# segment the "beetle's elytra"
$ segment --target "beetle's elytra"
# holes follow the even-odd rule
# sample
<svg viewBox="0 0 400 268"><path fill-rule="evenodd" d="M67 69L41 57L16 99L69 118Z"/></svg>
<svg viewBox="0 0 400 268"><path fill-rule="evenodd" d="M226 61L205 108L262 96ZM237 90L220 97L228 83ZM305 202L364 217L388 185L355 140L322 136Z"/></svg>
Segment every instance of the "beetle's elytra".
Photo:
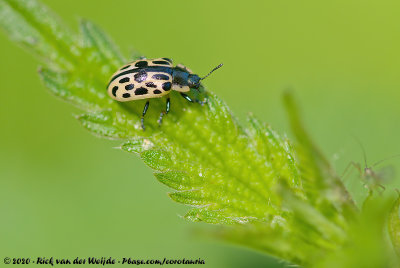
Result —
<svg viewBox="0 0 400 268"><path fill-rule="evenodd" d="M142 59L134 61L121 67L118 71L114 73L107 87L107 91L111 98L121 102L132 101L142 99L159 98L169 94L171 90L178 91L187 101L194 102L185 92L189 92L192 89L198 89L200 85L200 81L206 78L213 72L222 66L221 64L214 68L209 74L202 78L195 74L188 68L180 64L174 67L170 58L158 58L156 59ZM162 112L158 121L161 124L163 116L169 112L170 108L170 99L168 96L166 103L166 111ZM141 120L141 124L144 131L144 118L149 106L149 101L147 101L144 107ZM199 100L194 101L201 103Z"/></svg>

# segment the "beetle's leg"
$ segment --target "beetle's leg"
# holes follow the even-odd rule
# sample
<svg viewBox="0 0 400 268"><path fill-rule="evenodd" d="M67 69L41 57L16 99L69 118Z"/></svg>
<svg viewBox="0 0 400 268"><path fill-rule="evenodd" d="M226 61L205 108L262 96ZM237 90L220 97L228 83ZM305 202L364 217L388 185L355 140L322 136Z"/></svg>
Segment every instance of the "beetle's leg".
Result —
<svg viewBox="0 0 400 268"><path fill-rule="evenodd" d="M193 100L197 103L198 103L203 106L203 105L207 103L207 99L206 99L203 101L202 101L198 99Z"/></svg>
<svg viewBox="0 0 400 268"><path fill-rule="evenodd" d="M163 117L164 115L168 114L168 113L170 109L170 99L168 96L166 103L166 111L161 112L160 116L158 120L159 125L161 126Z"/></svg>
<svg viewBox="0 0 400 268"><path fill-rule="evenodd" d="M180 92L182 93L180 93L182 97L186 99L187 101L192 102L194 101L189 97L189 96L184 93Z"/></svg>
<svg viewBox="0 0 400 268"><path fill-rule="evenodd" d="M192 100L189 96L184 93L180 92L182 93L180 93L182 97L184 97L187 101L191 102L195 102L201 104L199 105L203 105L208 101L201 101L197 99Z"/></svg>
<svg viewBox="0 0 400 268"><path fill-rule="evenodd" d="M141 120L141 124L143 131L145 130L144 121L144 117L148 109L149 105L149 101L147 101L144 107L142 114Z"/></svg>

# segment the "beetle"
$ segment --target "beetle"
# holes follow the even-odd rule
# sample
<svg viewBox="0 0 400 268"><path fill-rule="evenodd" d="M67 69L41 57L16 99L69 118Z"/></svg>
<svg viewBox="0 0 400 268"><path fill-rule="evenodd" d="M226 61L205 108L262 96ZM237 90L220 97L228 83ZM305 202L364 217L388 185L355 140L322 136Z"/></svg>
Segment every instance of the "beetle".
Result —
<svg viewBox="0 0 400 268"><path fill-rule="evenodd" d="M123 66L113 74L107 87L107 92L112 99L122 102L132 101L142 99L159 98L169 94L173 90L180 92L180 95L190 102L204 103L196 99L194 101L185 93L193 89L199 90L200 85L200 81L206 78L213 72L223 66L223 63L213 69L205 76L201 78L195 74L188 68L181 64L174 67L170 58L162 58L150 59L142 58L139 60L134 61ZM166 101L166 111L161 112L158 122L161 126L163 116L169 112L170 108L170 98L168 97ZM149 106L149 99L145 105L142 113L141 122L142 129L145 130L144 122L144 118Z"/></svg>

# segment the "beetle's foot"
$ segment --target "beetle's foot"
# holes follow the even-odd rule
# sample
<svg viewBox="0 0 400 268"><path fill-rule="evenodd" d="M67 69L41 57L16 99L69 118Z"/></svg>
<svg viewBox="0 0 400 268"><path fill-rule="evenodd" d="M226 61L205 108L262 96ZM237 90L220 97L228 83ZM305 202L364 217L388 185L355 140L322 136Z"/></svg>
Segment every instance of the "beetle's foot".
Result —
<svg viewBox="0 0 400 268"><path fill-rule="evenodd" d="M161 112L160 115L159 119L157 121L160 127L162 125L162 121L164 116L166 113L167 112Z"/></svg>
<svg viewBox="0 0 400 268"><path fill-rule="evenodd" d="M144 120L143 116L141 119L141 126L143 131L145 131Z"/></svg>
<svg viewBox="0 0 400 268"><path fill-rule="evenodd" d="M201 101L197 99L195 99L195 102L201 105L202 106L203 106L207 103L207 99L206 99L202 101Z"/></svg>

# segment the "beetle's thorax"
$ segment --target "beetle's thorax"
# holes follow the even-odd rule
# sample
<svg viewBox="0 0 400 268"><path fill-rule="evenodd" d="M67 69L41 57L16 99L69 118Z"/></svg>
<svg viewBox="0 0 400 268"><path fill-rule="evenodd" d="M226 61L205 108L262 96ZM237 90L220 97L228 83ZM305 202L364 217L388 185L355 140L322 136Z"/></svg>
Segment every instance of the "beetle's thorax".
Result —
<svg viewBox="0 0 400 268"><path fill-rule="evenodd" d="M188 83L189 73L178 68L173 68L172 76L173 78L173 84L176 84L184 86L189 84Z"/></svg>
<svg viewBox="0 0 400 268"><path fill-rule="evenodd" d="M182 70L181 68L175 67L176 68L172 68L172 89L176 91L182 92L186 92L190 91L190 88L188 82L189 76L190 74L186 71Z"/></svg>

